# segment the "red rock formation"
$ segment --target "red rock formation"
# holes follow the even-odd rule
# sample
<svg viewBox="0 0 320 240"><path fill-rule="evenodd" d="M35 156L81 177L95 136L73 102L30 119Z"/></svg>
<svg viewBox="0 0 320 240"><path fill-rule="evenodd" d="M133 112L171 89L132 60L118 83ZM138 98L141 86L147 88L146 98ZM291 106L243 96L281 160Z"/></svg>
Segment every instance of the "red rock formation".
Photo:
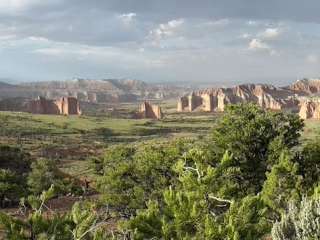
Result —
<svg viewBox="0 0 320 240"><path fill-rule="evenodd" d="M42 97L38 97L38 99L30 101L28 104L28 112L35 114L45 114L66 115L80 115L81 113L78 100L76 98L72 97L65 97L55 100L46 99Z"/></svg>
<svg viewBox="0 0 320 240"><path fill-rule="evenodd" d="M308 100L301 102L301 105L299 113L300 118L305 119L320 119L320 102L312 101Z"/></svg>
<svg viewBox="0 0 320 240"><path fill-rule="evenodd" d="M153 105L146 101L145 101L140 105L139 109L138 116L140 118L160 119L163 117L163 114L160 106L156 105Z"/></svg>
<svg viewBox="0 0 320 240"><path fill-rule="evenodd" d="M235 87L231 88L216 88L198 91L199 92L194 92L188 96L183 97L178 100L178 107L177 109L179 112L184 111L194 111L195 109L199 109L210 112L213 111L224 111L226 105L233 104L251 102L255 103L264 108L275 110L280 110L284 108L288 108L297 106L298 102L295 98L291 90L279 88L269 85L263 85L247 84L245 85L239 85ZM186 98L188 101L187 103Z"/></svg>
<svg viewBox="0 0 320 240"><path fill-rule="evenodd" d="M179 98L178 102L177 111L179 112L183 112L188 106L189 105L188 98L184 96L184 97Z"/></svg>
<svg viewBox="0 0 320 240"><path fill-rule="evenodd" d="M308 95L320 92L320 79L301 79L303 80L298 80L293 84L288 87L289 89L293 91L297 94L304 95L302 94Z"/></svg>

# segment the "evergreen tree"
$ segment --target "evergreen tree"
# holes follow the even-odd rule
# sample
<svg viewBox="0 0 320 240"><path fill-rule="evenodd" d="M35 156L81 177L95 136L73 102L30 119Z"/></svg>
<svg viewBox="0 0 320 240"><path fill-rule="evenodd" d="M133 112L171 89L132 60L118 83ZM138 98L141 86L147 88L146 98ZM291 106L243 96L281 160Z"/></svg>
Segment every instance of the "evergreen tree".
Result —
<svg viewBox="0 0 320 240"><path fill-rule="evenodd" d="M288 150L284 150L280 156L279 162L272 167L271 172L267 174L267 179L264 184L262 192L262 198L269 207L276 212L280 213L286 208L287 204L290 200L299 200L300 198L302 177L298 172L299 166L294 156L291 156Z"/></svg>
<svg viewBox="0 0 320 240"><path fill-rule="evenodd" d="M44 190L48 189L52 184L58 185L57 182L59 178L58 175L58 170L56 165L54 161L53 160L43 159L38 159L38 160L32 163L31 166L31 171L28 176L27 181L28 187L30 192L36 195L37 195L41 194Z"/></svg>
<svg viewBox="0 0 320 240"><path fill-rule="evenodd" d="M216 159L221 159L227 150L234 157L228 164L227 169L223 169L223 172L235 172L234 176L232 185L241 187L236 190L240 198L250 194L257 194L261 190L266 177L265 172L271 168L270 164L275 164L274 160L269 156L269 152L275 154L277 151L270 151L270 144L276 140L282 143L283 146L290 149L299 143L300 132L303 126L303 122L298 116L282 113L274 113L264 110L257 106L252 104L241 104L237 105L232 105L228 106L224 115L218 122L213 131L212 138L211 150Z"/></svg>

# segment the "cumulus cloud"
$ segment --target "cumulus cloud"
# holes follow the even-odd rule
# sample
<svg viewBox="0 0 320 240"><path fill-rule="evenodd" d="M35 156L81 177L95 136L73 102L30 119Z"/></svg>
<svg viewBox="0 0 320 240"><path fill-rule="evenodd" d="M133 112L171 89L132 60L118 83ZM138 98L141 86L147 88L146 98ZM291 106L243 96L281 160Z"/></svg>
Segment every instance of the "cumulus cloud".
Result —
<svg viewBox="0 0 320 240"><path fill-rule="evenodd" d="M265 39L275 39L279 37L281 32L280 31L278 28L267 28L262 34L261 32L261 37Z"/></svg>

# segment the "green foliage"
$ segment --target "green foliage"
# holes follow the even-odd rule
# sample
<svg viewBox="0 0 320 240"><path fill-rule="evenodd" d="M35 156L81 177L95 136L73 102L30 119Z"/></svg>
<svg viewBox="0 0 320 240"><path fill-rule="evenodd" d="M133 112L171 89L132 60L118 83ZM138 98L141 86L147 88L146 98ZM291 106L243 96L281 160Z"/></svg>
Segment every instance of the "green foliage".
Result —
<svg viewBox="0 0 320 240"><path fill-rule="evenodd" d="M21 197L25 196L26 193L23 182L19 176L15 173L10 170L8 170L0 169L0 207L4 207L5 205L5 201L12 201L10 202L16 201Z"/></svg>
<svg viewBox="0 0 320 240"><path fill-rule="evenodd" d="M262 192L262 198L270 208L277 212L282 212L286 208L287 204L290 200L297 200L300 198L299 194L301 190L301 185L302 177L298 173L298 164L294 161L295 159L288 151L284 150L280 156L279 162L273 166L271 172L267 174L267 179L264 184Z"/></svg>
<svg viewBox="0 0 320 240"><path fill-rule="evenodd" d="M53 184L56 186L61 185L61 180L59 179L57 166L53 160L43 159L38 159L38 160L32 163L31 165L31 169L32 169L28 176L27 181L28 187L30 192L36 195L40 194L43 191L47 189Z"/></svg>
<svg viewBox="0 0 320 240"><path fill-rule="evenodd" d="M304 146L299 146L299 136L304 123L296 116L266 111L252 104L229 106L227 111L214 128L213 133L209 138L200 138L196 140L182 140L166 142L143 143L139 145L118 145L109 148L103 158L93 158L95 172L98 176L97 188L103 194L99 207L89 202L76 203L70 212L63 215L53 213L48 219L47 215L46 201L53 196L53 190L46 192L39 197L31 196L21 201L23 209L31 208L26 213L26 219L21 220L0 214L0 222L6 231L7 239L82 239L86 240L116 238L117 234L110 236L106 224L110 217L100 206L110 207L116 218L120 218L123 223L121 231L123 239L164 239L263 240L268 239L273 224L273 240L296 239L319 239L319 197L320 193L319 178L320 145L317 141L309 143ZM32 164L32 172L28 178L28 184L33 193L38 194L53 183L58 186L64 185L59 176L56 166L48 160L39 160ZM14 175L9 172L3 172L2 182L9 179L15 192L16 185ZM300 205L296 205L304 195L313 196L309 199L304 199ZM151 128L159 123L155 123L151 126L143 126ZM7 185L3 184L3 189L8 189ZM292 202L286 212L288 202Z"/></svg>
<svg viewBox="0 0 320 240"><path fill-rule="evenodd" d="M55 196L54 186L52 185L48 191L44 191L40 196L30 196L26 199L21 199L21 211L25 214L25 218L22 220L10 216L0 212L0 227L5 229L6 239L11 240L25 240L29 239L34 240L44 239L69 240L100 240L107 239L108 235L106 231L103 229L106 219L99 215L97 213L93 204L85 202L83 203L75 203L70 213L64 214L63 215L53 212L46 206L46 202ZM29 205L31 209L27 209Z"/></svg>
<svg viewBox="0 0 320 240"><path fill-rule="evenodd" d="M104 202L115 208L124 216L128 217L135 214L137 209L144 209L148 200L160 200L163 190L168 186L174 184L176 177L172 167L182 155L188 144L183 142L175 142L171 143L160 143L157 145L148 145L139 147L136 149L123 145L112 148L106 153L103 163L103 175L98 180L98 190L103 193L103 198Z"/></svg>
<svg viewBox="0 0 320 240"><path fill-rule="evenodd" d="M4 207L11 204L19 201L19 198L25 196L27 192L26 190L25 177L29 170L30 161L29 160L29 155L22 151L21 149L4 145L0 145L0 207Z"/></svg>
<svg viewBox="0 0 320 240"><path fill-rule="evenodd" d="M45 203L51 198L55 195L53 186L51 186L49 190L44 192L38 197L31 196L26 199L21 199L21 211L25 214L25 218L21 220L5 214L0 212L0 227L4 228L7 240L14 240L18 239L20 240L29 239L33 240L40 239L48 239L69 240L71 235L69 226L70 222L65 216L61 216L57 214L47 218L44 214ZM31 207L30 211L27 210L27 206Z"/></svg>
<svg viewBox="0 0 320 240"><path fill-rule="evenodd" d="M232 204L227 214L226 213L227 233L228 239L233 240L242 240L240 239L253 240L260 239L268 233L271 227L267 220L268 210L263 202L258 196L247 196L239 202Z"/></svg>
<svg viewBox="0 0 320 240"><path fill-rule="evenodd" d="M18 174L22 175L28 172L29 171L30 163L30 156L21 149L17 147L13 147L5 145L0 145L0 169L8 169Z"/></svg>
<svg viewBox="0 0 320 240"><path fill-rule="evenodd" d="M303 126L303 123L298 116L281 113L273 113L262 109L252 104L242 104L238 105L232 105L228 106L225 114L214 129L212 136L212 145L211 150L216 159L221 159L226 151L230 152L234 158L228 162L226 171L234 172L237 176L232 185L242 185L238 192L238 197L243 197L249 194L257 194L261 189L266 176L265 173L269 167L268 162L272 161L269 156L269 152L270 144L277 139L282 142L283 146L290 149L298 144L298 139Z"/></svg>
<svg viewBox="0 0 320 240"><path fill-rule="evenodd" d="M281 221L277 222L273 225L272 232L272 239L275 240L288 240L286 239L295 240L311 240L320 239L320 199L310 199L304 198L298 206L291 202L288 209L286 213L282 215Z"/></svg>
<svg viewBox="0 0 320 240"><path fill-rule="evenodd" d="M223 219L222 213L228 209L230 201L214 197L210 191L214 178L214 168L203 163L204 152L195 148L191 148L184 156L181 160L177 162L174 168L179 176L175 189L171 188L163 191L163 203L159 204L156 202L150 202L146 210L139 211L137 216L129 221L128 227L132 230L134 239L149 239L153 237L167 239L221 239L223 228L220 224Z"/></svg>
<svg viewBox="0 0 320 240"><path fill-rule="evenodd" d="M303 185L304 193L310 195L313 193L314 188L318 186L320 182L320 143L319 139L315 139L315 140L308 143L303 147L303 149L300 154L299 161L298 159L299 165L299 172L303 177Z"/></svg>
<svg viewBox="0 0 320 240"><path fill-rule="evenodd" d="M31 169L32 169L27 178L27 182L28 188L30 193L36 195L40 194L43 191L47 189L54 184L56 193L63 194L72 193L78 195L83 194L83 190L70 178L65 178L58 168L54 160L43 159L39 159L31 164Z"/></svg>
<svg viewBox="0 0 320 240"><path fill-rule="evenodd" d="M73 223L74 223L74 227L72 231L72 235L74 240L89 239L100 240L106 239L107 235L103 228L105 222L96 212L95 205L91 203L87 202L82 203L78 202L73 205L70 215Z"/></svg>

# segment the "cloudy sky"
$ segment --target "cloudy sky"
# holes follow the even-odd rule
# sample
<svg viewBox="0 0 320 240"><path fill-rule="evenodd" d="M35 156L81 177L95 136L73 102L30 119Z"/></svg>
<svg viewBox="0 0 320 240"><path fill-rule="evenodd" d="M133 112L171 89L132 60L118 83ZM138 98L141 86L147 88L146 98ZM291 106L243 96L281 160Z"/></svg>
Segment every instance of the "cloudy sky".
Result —
<svg viewBox="0 0 320 240"><path fill-rule="evenodd" d="M61 80L75 77L90 78L132 78L152 82L189 82L228 83L261 82L283 84L304 77L320 77L320 0L270 0L266 1L250 0L40 0L0 0L0 78L8 78L22 81L37 80Z"/></svg>

